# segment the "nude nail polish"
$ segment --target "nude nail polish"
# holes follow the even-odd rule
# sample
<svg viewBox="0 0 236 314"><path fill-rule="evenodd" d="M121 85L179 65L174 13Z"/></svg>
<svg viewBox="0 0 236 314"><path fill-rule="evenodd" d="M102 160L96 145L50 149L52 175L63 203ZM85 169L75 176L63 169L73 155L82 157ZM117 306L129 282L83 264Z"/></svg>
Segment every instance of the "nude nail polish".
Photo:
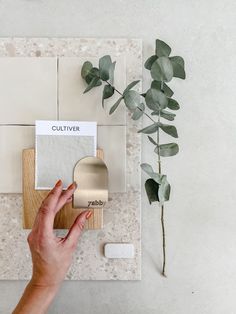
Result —
<svg viewBox="0 0 236 314"><path fill-rule="evenodd" d="M86 219L89 219L91 217L92 213L92 211L89 211L86 215Z"/></svg>
<svg viewBox="0 0 236 314"><path fill-rule="evenodd" d="M57 187L59 187L62 183L61 179L60 181L59 179L55 185Z"/></svg>
<svg viewBox="0 0 236 314"><path fill-rule="evenodd" d="M68 189L74 189L76 187L76 183L74 181L72 184L68 186Z"/></svg>

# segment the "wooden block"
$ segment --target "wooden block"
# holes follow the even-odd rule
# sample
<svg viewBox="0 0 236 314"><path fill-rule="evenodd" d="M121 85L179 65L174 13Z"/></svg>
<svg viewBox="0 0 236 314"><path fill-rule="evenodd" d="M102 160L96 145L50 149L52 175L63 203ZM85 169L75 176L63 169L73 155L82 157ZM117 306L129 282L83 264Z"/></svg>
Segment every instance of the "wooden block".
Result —
<svg viewBox="0 0 236 314"><path fill-rule="evenodd" d="M33 225L37 212L42 202L49 192L48 190L35 190L35 149L24 149L22 155L22 163L23 197L23 229L31 229ZM72 203L71 203L64 206L57 214L55 218L54 225L54 229L66 229L70 228L78 214L86 209L76 209L72 207ZM97 209L91 209L93 213L89 220L87 220L85 225L85 229L101 229L103 225L103 211L102 207ZM103 159L103 150L97 149L97 157Z"/></svg>

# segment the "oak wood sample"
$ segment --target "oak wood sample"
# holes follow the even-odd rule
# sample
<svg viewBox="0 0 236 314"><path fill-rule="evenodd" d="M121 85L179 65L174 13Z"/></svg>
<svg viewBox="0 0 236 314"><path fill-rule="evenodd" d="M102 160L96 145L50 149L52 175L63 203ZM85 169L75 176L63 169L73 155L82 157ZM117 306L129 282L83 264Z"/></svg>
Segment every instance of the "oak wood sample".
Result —
<svg viewBox="0 0 236 314"><path fill-rule="evenodd" d="M23 229L31 229L33 225L36 214L42 202L49 192L48 190L35 190L35 151L33 148L23 150L22 155L22 163L23 205ZM85 210L85 209L72 208L72 202L64 206L57 214L55 218L54 225L54 229L68 229L73 223L78 214ZM103 225L103 208L98 208L94 209L90 209L93 211L93 215L87 220L85 225L85 229L101 229ZM103 150L99 149L97 151L97 157L103 159Z"/></svg>

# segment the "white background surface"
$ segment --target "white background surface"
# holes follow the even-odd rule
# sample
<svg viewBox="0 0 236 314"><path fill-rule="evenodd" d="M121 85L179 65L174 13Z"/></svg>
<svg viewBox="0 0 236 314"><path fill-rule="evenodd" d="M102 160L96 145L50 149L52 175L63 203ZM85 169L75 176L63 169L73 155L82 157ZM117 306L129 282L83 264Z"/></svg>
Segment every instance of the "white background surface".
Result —
<svg viewBox="0 0 236 314"><path fill-rule="evenodd" d="M236 111L235 67L236 59L236 29L235 25L236 5L235 1L203 0L196 1L186 0L107 1L25 0L0 0L0 36L35 36L118 37L139 37L143 39L144 47L144 59L153 52L154 39L158 37L171 45L174 53L182 55L186 62L187 80L172 84L176 99L182 104L176 122L179 133L180 154L164 162L163 166L168 174L173 187L171 200L166 207L167 249L167 279L160 276L161 254L161 245L159 211L154 205L151 209L143 194L143 212L142 235L143 261L142 282L65 282L49 312L62 314L66 313L81 314L93 313L156 314L208 314L235 313L236 305L235 293L236 285L236 247L235 243L236 227L235 193L236 181L235 173L236 167L236 127L235 123ZM0 313L9 313L19 298L26 282L0 282ZM143 151L143 161L148 162L153 155L149 144L144 140Z"/></svg>

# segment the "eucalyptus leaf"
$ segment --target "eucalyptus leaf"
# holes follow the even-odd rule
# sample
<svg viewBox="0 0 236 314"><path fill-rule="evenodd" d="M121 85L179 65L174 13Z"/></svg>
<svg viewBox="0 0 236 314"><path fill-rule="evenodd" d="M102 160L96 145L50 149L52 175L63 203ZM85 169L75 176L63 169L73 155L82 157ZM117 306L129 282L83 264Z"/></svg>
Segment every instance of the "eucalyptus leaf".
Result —
<svg viewBox="0 0 236 314"><path fill-rule="evenodd" d="M165 119L171 121L173 121L176 115L173 113L165 110L161 110L160 116Z"/></svg>
<svg viewBox="0 0 236 314"><path fill-rule="evenodd" d="M168 101L167 107L172 110L178 110L180 107L178 103L175 99L169 98Z"/></svg>
<svg viewBox="0 0 236 314"><path fill-rule="evenodd" d="M141 167L143 171L147 173L150 177L158 183L160 184L161 183L162 175L158 173L154 172L151 166L152 165L146 164L148 163L145 163L141 164Z"/></svg>
<svg viewBox="0 0 236 314"><path fill-rule="evenodd" d="M118 107L120 103L123 98L124 97L120 97L110 109L109 114L112 114Z"/></svg>
<svg viewBox="0 0 236 314"><path fill-rule="evenodd" d="M150 175L151 174L154 172L153 169L151 165L146 163L143 163L140 165L142 170L148 174Z"/></svg>
<svg viewBox="0 0 236 314"><path fill-rule="evenodd" d="M176 155L179 151L179 147L178 144L174 143L170 143L166 144L163 144L159 145L159 150L160 156L164 157L168 157ZM158 147L156 147L154 151L154 152L158 154Z"/></svg>
<svg viewBox="0 0 236 314"><path fill-rule="evenodd" d="M131 89L137 84L141 81L140 80L136 80L136 81L131 82L125 89L123 93L124 94Z"/></svg>
<svg viewBox="0 0 236 314"><path fill-rule="evenodd" d="M178 56L173 56L175 57L170 57L170 60L172 64L173 70L173 76L178 78L185 79L186 77L185 71L184 68L184 62L183 58Z"/></svg>
<svg viewBox="0 0 236 314"><path fill-rule="evenodd" d="M153 55L147 59L144 65L145 68L149 70L151 70L151 67L153 63L157 60L158 56L157 55Z"/></svg>
<svg viewBox="0 0 236 314"><path fill-rule="evenodd" d="M90 82L87 87L84 91L83 93L87 93L89 91L94 87L100 85L101 85L101 81L99 77L94 77Z"/></svg>
<svg viewBox="0 0 236 314"><path fill-rule="evenodd" d="M110 85L105 85L103 90L102 103L103 108L104 106L104 100L111 97L114 93L114 87Z"/></svg>
<svg viewBox="0 0 236 314"><path fill-rule="evenodd" d="M175 126L161 123L158 124L161 129L166 133L170 135L175 138L178 138L178 135L177 130Z"/></svg>
<svg viewBox="0 0 236 314"><path fill-rule="evenodd" d="M99 68L100 76L103 81L105 81L109 80L109 78L112 65L113 67L112 61L110 55L105 55L99 59Z"/></svg>
<svg viewBox="0 0 236 314"><path fill-rule="evenodd" d="M176 115L174 113L167 111L163 109L164 110L157 110L152 112L151 115L159 116L158 115L160 114L161 117L167 119L165 120L173 121Z"/></svg>
<svg viewBox="0 0 236 314"><path fill-rule="evenodd" d="M138 120L143 114L145 109L145 105L142 103L140 103L136 109L134 111L131 117L133 120Z"/></svg>
<svg viewBox="0 0 236 314"><path fill-rule="evenodd" d="M173 67L171 62L169 58L164 56L159 58L152 64L151 71L151 75L154 80L168 82L173 78Z"/></svg>
<svg viewBox="0 0 236 314"><path fill-rule="evenodd" d="M114 73L116 62L113 62L111 66L110 65L109 74L109 80L111 85L113 85L114 81Z"/></svg>
<svg viewBox="0 0 236 314"><path fill-rule="evenodd" d="M152 179L150 178L151 179L147 179L145 183L145 188L148 199L150 204L153 202L159 201L158 193L159 189L159 184Z"/></svg>
<svg viewBox="0 0 236 314"><path fill-rule="evenodd" d="M137 108L136 107L140 104L140 97L139 93L133 90L129 90L123 94L125 104L129 110L133 110Z"/></svg>
<svg viewBox="0 0 236 314"><path fill-rule="evenodd" d="M146 127L138 131L138 133L151 134L157 131L159 126L158 127L158 123L153 123L153 124Z"/></svg>
<svg viewBox="0 0 236 314"><path fill-rule="evenodd" d="M99 78L99 80L97 82L96 86L100 86L102 83L101 79L100 78L100 76L99 69L95 67L93 67L86 76L85 78L85 82L86 80L87 84L91 84L90 83L93 79L94 77Z"/></svg>
<svg viewBox="0 0 236 314"><path fill-rule="evenodd" d="M165 95L164 93L159 90L150 88L147 92L146 95L145 100L148 107L153 110L158 110L161 108L166 108L168 103L168 99Z"/></svg>
<svg viewBox="0 0 236 314"><path fill-rule="evenodd" d="M156 51L155 49L156 54L158 57L167 56L167 57L169 56L171 52L171 48L163 41L158 39L156 39Z"/></svg>
<svg viewBox="0 0 236 314"><path fill-rule="evenodd" d="M168 97L172 97L174 93L167 84L163 82L163 90L165 94ZM161 82L159 81L153 80L151 84L151 88L159 90L162 90L161 87Z"/></svg>
<svg viewBox="0 0 236 314"><path fill-rule="evenodd" d="M157 142L155 141L154 140L151 136L148 136L149 141L153 144L156 145L157 145Z"/></svg>
<svg viewBox="0 0 236 314"><path fill-rule="evenodd" d="M163 204L164 202L169 200L171 188L169 183L168 183L166 175L163 175L161 182L161 184L159 186L158 192L158 196L159 202Z"/></svg>
<svg viewBox="0 0 236 314"><path fill-rule="evenodd" d="M84 63L81 70L81 75L84 80L86 77L89 73L93 67L92 63L88 61L84 62Z"/></svg>

